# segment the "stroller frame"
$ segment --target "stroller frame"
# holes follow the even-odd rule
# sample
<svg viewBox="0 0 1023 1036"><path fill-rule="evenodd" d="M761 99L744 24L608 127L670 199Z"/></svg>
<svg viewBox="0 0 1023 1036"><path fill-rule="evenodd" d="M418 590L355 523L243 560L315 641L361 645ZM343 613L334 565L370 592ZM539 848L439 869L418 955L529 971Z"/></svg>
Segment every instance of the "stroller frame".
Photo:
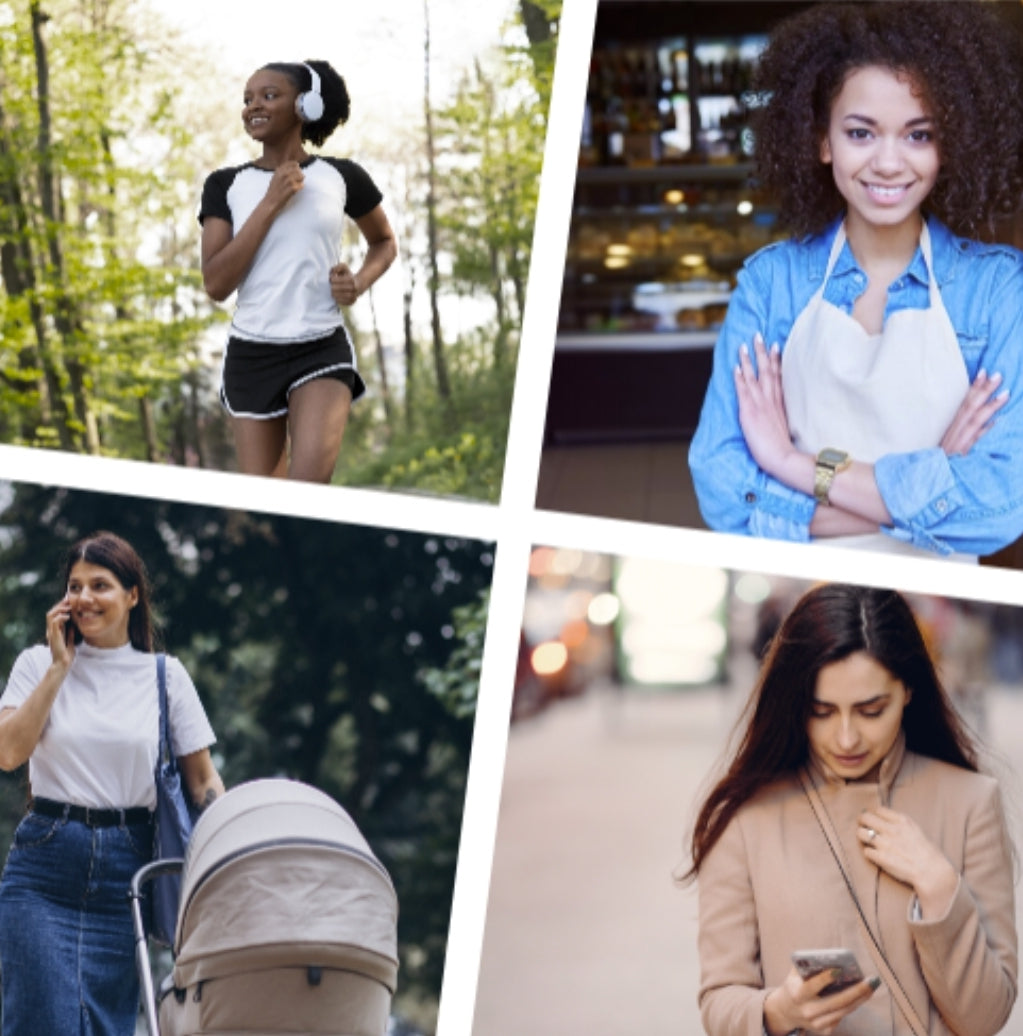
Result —
<svg viewBox="0 0 1023 1036"><path fill-rule="evenodd" d="M141 868L133 875L128 895L130 900L135 942L137 969L140 977L142 1006L150 1036L159 1036L158 1007L156 991L150 966L148 947L148 935L145 928L142 906L144 895L142 889L145 884L163 875L180 874L184 866L184 858L168 858L149 863Z"/></svg>

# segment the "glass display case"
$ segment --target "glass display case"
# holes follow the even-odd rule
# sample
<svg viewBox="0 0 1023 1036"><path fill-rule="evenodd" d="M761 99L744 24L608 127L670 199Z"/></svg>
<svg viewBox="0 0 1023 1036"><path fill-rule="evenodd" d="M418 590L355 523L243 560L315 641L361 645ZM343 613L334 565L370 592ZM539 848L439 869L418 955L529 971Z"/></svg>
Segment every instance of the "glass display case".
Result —
<svg viewBox="0 0 1023 1036"><path fill-rule="evenodd" d="M790 3L677 3L652 0L602 0L598 7L567 252L547 424L547 443L604 438L688 437L695 426L710 370L711 352L743 259L778 236L775 208L753 180L751 113L762 100L752 89L752 72L773 21L801 5Z"/></svg>
<svg viewBox="0 0 1023 1036"><path fill-rule="evenodd" d="M580 167L571 224L548 410L547 435L548 443L617 439L689 437L694 429L710 372L712 352L738 272L745 257L771 240L775 232L775 209L751 186L748 163L712 165L681 164L646 167Z"/></svg>
<svg viewBox="0 0 1023 1036"><path fill-rule="evenodd" d="M704 345L720 325L738 270L746 257L772 239L775 223L774 207L753 187L748 163L725 165L663 165L649 168L584 167L579 170L567 255L559 328L559 335L625 333L675 333L678 344Z"/></svg>

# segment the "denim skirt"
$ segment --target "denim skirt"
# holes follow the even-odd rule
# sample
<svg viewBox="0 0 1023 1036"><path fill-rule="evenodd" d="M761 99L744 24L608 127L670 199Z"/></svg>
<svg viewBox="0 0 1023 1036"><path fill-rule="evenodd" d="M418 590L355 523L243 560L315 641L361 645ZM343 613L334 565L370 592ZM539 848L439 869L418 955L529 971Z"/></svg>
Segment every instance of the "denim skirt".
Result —
<svg viewBox="0 0 1023 1036"><path fill-rule="evenodd" d="M2 1036L133 1036L138 1013L139 980L135 962L133 931L128 893L132 874L152 858L152 829L151 824L93 827L80 822L28 813L17 827L0 883L0 977L2 981Z"/></svg>

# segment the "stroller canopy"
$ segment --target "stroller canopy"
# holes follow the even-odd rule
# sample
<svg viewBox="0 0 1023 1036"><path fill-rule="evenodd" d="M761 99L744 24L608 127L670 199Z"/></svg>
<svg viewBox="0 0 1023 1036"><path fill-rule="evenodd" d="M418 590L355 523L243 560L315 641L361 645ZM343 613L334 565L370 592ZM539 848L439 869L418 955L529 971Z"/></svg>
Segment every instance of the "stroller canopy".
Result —
<svg viewBox="0 0 1023 1036"><path fill-rule="evenodd" d="M325 794L303 783L269 778L239 785L212 804L197 822L184 865L175 946L174 983L178 988L265 968L322 966L350 971L378 981L394 993L398 965L396 943L397 899L390 878L345 810Z"/></svg>

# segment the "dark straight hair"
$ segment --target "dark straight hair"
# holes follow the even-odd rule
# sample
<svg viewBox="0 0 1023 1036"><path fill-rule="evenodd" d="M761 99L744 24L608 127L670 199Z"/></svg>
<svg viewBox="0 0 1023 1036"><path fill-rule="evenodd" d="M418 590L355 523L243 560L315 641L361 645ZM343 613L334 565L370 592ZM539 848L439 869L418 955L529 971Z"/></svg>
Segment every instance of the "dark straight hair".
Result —
<svg viewBox="0 0 1023 1036"><path fill-rule="evenodd" d="M128 541L111 532L99 531L80 540L72 546L67 556L64 574L65 588L69 581L72 569L77 562L82 561L108 569L126 590L138 589L138 601L129 614L128 634L132 646L141 651L152 652L154 648L154 633L151 609L151 592L148 576L142 559Z"/></svg>
<svg viewBox="0 0 1023 1036"><path fill-rule="evenodd" d="M731 766L711 791L698 813L691 844L692 868L682 876L683 882L696 876L703 861L741 806L770 781L795 772L810 759L808 725L820 670L861 651L875 660L912 693L901 720L908 750L973 771L977 770L977 749L946 694L911 608L898 592L840 584L816 586L801 597L783 621L768 650L756 684L739 722L744 728Z"/></svg>

